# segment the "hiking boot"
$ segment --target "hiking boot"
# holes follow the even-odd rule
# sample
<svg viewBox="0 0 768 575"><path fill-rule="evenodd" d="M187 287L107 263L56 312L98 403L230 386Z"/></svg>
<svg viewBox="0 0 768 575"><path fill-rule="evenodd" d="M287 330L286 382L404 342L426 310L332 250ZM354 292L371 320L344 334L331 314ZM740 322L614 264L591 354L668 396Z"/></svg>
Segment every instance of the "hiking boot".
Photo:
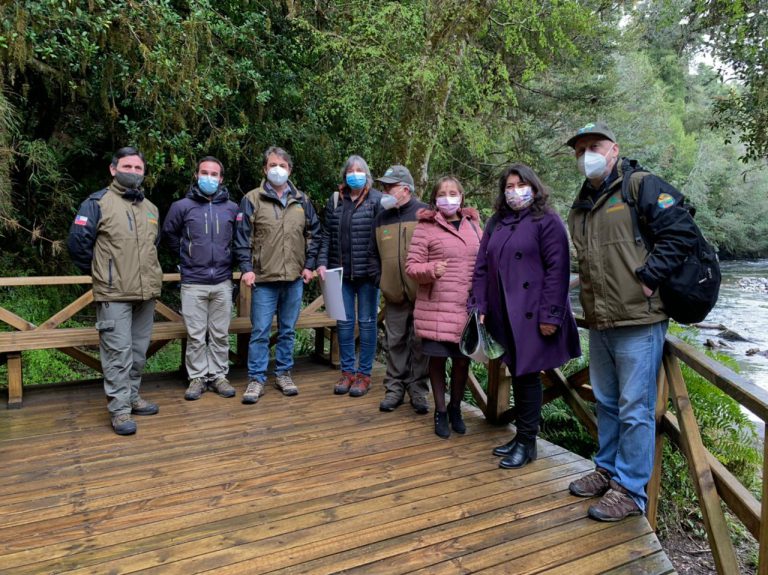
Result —
<svg viewBox="0 0 768 575"><path fill-rule="evenodd" d="M447 407L447 411L451 427L456 433L463 434L466 432L466 426L462 418L461 409L460 405L453 407L450 403Z"/></svg>
<svg viewBox="0 0 768 575"><path fill-rule="evenodd" d="M380 403L379 407L380 411L385 412L392 412L403 403L403 397L392 393L386 393L384 399Z"/></svg>
<svg viewBox="0 0 768 575"><path fill-rule="evenodd" d="M592 472L570 483L569 490L571 494L580 497L592 497L604 495L609 490L610 476L607 470L598 467Z"/></svg>
<svg viewBox="0 0 768 575"><path fill-rule="evenodd" d="M434 415L435 427L435 434L444 439L450 438L450 431L447 412L441 412L436 410Z"/></svg>
<svg viewBox="0 0 768 575"><path fill-rule="evenodd" d="M136 433L137 427L135 422L131 418L130 414L122 413L111 416L111 424L115 433L119 435L128 435Z"/></svg>
<svg viewBox="0 0 768 575"><path fill-rule="evenodd" d="M418 397L411 397L410 404L417 414L423 415L429 413L429 408L428 403L425 397L416 396Z"/></svg>
<svg viewBox="0 0 768 575"><path fill-rule="evenodd" d="M131 413L137 415L153 415L158 413L159 409L158 405L154 403L149 402L140 397L136 397L138 398L131 403Z"/></svg>
<svg viewBox="0 0 768 575"><path fill-rule="evenodd" d="M260 397L264 395L264 382L259 380L250 380L246 390L243 394L242 399L242 404L252 404L257 403Z"/></svg>
<svg viewBox="0 0 768 575"><path fill-rule="evenodd" d="M236 392L234 388L227 379L223 376L219 376L213 381L208 383L208 387L211 391L215 391L220 397L230 398L235 396Z"/></svg>
<svg viewBox="0 0 768 575"><path fill-rule="evenodd" d="M285 396L293 396L298 395L299 391L297 387L293 381L291 377L290 372L284 372L286 373L276 375L275 387L281 391Z"/></svg>
<svg viewBox="0 0 768 575"><path fill-rule="evenodd" d="M609 481L610 488L603 496L598 503L589 507L588 512L589 517L596 520L606 522L614 522L622 520L630 516L642 515L642 511L629 494L625 488L613 480Z"/></svg>
<svg viewBox="0 0 768 575"><path fill-rule="evenodd" d="M206 390L206 385L203 378L194 378L190 380L189 385L186 391L184 396L186 400L198 400L201 396Z"/></svg>
<svg viewBox="0 0 768 575"><path fill-rule="evenodd" d="M338 381L334 387L334 394L339 395L343 395L348 393L351 387L355 380L355 374L348 372L342 372L340 379Z"/></svg>
<svg viewBox="0 0 768 575"><path fill-rule="evenodd" d="M368 391L371 385L371 381L370 376L365 375L361 374L357 374L356 378L349 391L349 395L353 397L360 397L365 395Z"/></svg>

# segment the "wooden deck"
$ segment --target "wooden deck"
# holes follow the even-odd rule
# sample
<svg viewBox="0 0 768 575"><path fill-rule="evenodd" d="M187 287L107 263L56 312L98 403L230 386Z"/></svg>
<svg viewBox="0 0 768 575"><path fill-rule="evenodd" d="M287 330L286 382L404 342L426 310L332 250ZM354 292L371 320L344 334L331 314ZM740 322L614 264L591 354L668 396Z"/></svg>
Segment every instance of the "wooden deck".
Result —
<svg viewBox="0 0 768 575"><path fill-rule="evenodd" d="M587 460L540 440L538 460L519 471L502 471L490 449L510 436L510 430L487 425L479 412L466 414L468 434L443 440L433 434L432 415L417 416L407 403L392 413L379 413L382 372L375 373L373 391L363 398L338 397L330 393L338 372L312 363L300 363L294 373L301 395L288 399L271 387L257 405L245 406L238 400L246 384L243 372L231 374L239 397L226 400L208 392L198 402L183 401L184 384L176 380L147 379L142 394L161 405L157 416L138 418L137 436L117 437L110 428L100 385L71 385L55 389L28 389L23 410L0 410L0 573L6 575L54 573L100 574L144 573L163 574L350 573L391 575L401 573L543 573L573 575L584 573L674 573L646 519L636 517L614 525L587 520L588 501L569 496L566 485L593 466Z"/></svg>

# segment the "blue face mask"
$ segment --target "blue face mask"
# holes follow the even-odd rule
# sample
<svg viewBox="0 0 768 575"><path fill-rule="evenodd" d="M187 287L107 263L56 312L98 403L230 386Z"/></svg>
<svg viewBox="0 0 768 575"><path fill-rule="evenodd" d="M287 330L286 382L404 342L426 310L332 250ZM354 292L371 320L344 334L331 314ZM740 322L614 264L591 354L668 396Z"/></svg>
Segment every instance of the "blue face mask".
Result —
<svg viewBox="0 0 768 575"><path fill-rule="evenodd" d="M219 186L219 179L211 176L200 176L197 181L198 187L202 193L209 196L214 194L218 190Z"/></svg>
<svg viewBox="0 0 768 575"><path fill-rule="evenodd" d="M351 172L346 174L345 179L348 186L352 189L356 190L360 189L364 187L367 181L367 174L363 172Z"/></svg>

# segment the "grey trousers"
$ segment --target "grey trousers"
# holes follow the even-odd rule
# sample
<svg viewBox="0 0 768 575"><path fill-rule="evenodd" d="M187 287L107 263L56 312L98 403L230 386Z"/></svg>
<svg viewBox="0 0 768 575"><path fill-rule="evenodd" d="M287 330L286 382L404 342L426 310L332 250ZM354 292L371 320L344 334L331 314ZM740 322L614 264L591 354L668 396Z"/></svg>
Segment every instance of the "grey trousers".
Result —
<svg viewBox="0 0 768 575"><path fill-rule="evenodd" d="M232 303L232 282L228 280L219 284L211 285L181 284L181 296L182 314L188 335L185 362L189 379L226 376L229 366L229 344L228 331L231 319Z"/></svg>
<svg viewBox="0 0 768 575"><path fill-rule="evenodd" d="M384 379L386 395L395 395L403 399L406 390L411 398L426 398L429 393L428 376L428 357L422 353L421 340L415 333L413 314L414 304L407 301L400 303L393 303L385 301L384 320L388 346L386 375Z"/></svg>
<svg viewBox="0 0 768 575"><path fill-rule="evenodd" d="M108 402L108 409L112 415L131 413L131 402L138 400L142 374L146 361L146 354L150 341L154 317L155 300L128 302L96 302L96 328L99 333L100 358L104 375L104 387Z"/></svg>

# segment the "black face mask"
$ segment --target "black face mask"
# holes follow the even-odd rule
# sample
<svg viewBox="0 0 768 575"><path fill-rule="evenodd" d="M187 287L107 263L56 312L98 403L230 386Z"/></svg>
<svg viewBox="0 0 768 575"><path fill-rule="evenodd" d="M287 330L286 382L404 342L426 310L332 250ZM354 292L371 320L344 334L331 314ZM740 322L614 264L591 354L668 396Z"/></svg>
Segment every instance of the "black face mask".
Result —
<svg viewBox="0 0 768 575"><path fill-rule="evenodd" d="M138 190L142 183L144 178L143 174L124 172L117 171L114 177L118 184L129 190Z"/></svg>

